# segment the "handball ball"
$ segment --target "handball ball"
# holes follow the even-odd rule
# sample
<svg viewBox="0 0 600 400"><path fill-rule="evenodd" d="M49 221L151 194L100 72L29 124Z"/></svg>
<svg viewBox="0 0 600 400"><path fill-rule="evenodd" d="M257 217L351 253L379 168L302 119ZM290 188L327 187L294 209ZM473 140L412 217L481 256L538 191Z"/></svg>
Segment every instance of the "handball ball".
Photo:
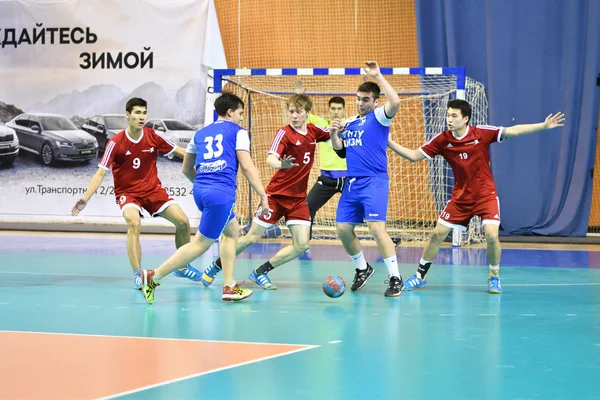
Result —
<svg viewBox="0 0 600 400"><path fill-rule="evenodd" d="M339 276L328 276L323 283L323 291L328 297L333 298L337 298L343 295L345 291L346 284L343 278Z"/></svg>

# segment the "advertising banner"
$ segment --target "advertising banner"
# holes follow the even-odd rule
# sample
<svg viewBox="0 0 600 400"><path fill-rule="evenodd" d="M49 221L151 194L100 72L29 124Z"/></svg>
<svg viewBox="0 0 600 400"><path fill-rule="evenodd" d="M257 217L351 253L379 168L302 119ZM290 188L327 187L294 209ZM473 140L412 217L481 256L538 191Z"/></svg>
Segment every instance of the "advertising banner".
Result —
<svg viewBox="0 0 600 400"><path fill-rule="evenodd" d="M210 0L177 1L141 0L114 1L100 0L66 0L49 2L33 1L0 1L0 161L0 221L54 221L64 223L123 223L115 197L112 173L108 172L101 186L80 215L72 218L70 209L82 195L95 172L107 141L126 127L125 106L128 99L139 96L148 102L148 126L184 148L197 129L203 126L206 105L207 67L204 61L207 40L219 32L207 33L210 17L214 18L214 6ZM181 174L181 159L171 160L161 155L158 160L158 173L163 185L181 206L195 226L199 217L191 192L192 184ZM145 218L144 224L170 225L159 218Z"/></svg>

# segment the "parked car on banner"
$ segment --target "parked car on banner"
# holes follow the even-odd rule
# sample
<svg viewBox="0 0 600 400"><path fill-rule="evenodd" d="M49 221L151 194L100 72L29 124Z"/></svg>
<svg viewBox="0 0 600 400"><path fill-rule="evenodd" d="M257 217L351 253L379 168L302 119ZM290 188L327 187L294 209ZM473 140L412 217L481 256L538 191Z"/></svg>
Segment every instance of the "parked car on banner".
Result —
<svg viewBox="0 0 600 400"><path fill-rule="evenodd" d="M68 119L62 115L39 113L24 113L5 124L15 130L18 137L20 149L39 155L43 164L49 165L58 160L65 161L88 161L96 157L98 152L98 142L93 136L79 129Z"/></svg>
<svg viewBox="0 0 600 400"><path fill-rule="evenodd" d="M107 142L118 133L126 129L128 124L126 117L122 114L101 114L92 117L80 128L95 137L99 144L99 151L104 152Z"/></svg>
<svg viewBox="0 0 600 400"><path fill-rule="evenodd" d="M0 121L0 164L9 166L13 164L19 151L19 143L18 138L14 130L6 126Z"/></svg>
<svg viewBox="0 0 600 400"><path fill-rule="evenodd" d="M175 119L152 119L147 122L145 126L153 129L158 133L163 134L178 146L185 148L193 137L197 129L189 124L183 121ZM171 160L177 157L172 154L167 157Z"/></svg>

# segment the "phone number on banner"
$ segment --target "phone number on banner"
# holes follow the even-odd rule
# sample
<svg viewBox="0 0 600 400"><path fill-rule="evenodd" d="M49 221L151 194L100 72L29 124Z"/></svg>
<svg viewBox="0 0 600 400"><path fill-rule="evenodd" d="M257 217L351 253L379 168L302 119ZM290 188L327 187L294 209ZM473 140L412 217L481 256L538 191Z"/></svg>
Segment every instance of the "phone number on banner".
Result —
<svg viewBox="0 0 600 400"><path fill-rule="evenodd" d="M82 187L53 187L41 185L25 187L25 195L46 195L65 194L75 196L81 196L86 192L86 188ZM193 194L192 188L182 187L165 187L165 189L170 196L188 196ZM115 195L113 186L100 186L95 193L97 195L108 195L113 196Z"/></svg>

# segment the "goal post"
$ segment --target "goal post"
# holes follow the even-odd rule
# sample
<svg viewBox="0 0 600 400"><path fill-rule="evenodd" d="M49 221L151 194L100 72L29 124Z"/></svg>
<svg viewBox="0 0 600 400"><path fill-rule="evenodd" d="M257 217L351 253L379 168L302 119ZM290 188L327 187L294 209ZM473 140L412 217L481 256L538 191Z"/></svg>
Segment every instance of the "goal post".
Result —
<svg viewBox="0 0 600 400"><path fill-rule="evenodd" d="M213 91L215 96L224 91L233 92L243 99L246 105L245 124L251 138L251 153L265 186L275 172L266 165L267 152L278 129L288 123L285 102L292 95L297 81L301 81L305 92L313 101L313 114L328 117L328 102L331 97L338 96L346 100L346 116L356 115L356 89L367 77L362 68L269 68L263 69L213 69ZM471 124L487 124L487 101L483 85L467 77L464 68L441 68L380 68L381 72L398 93L402 102L389 130L393 139L405 147L416 149L446 128L446 114L448 100L465 98L473 107ZM410 163L388 149L388 172L390 182L387 229L390 236L400 241L425 241L450 197L454 180L450 167L440 156L426 162ZM317 213L313 226L313 237L335 238L335 212L339 198L337 194ZM243 178L239 175L236 213L243 223L249 223L259 202ZM453 232L453 245L460 245L484 240L480 221L475 217L466 233ZM317 154L309 181L309 190L319 175L319 158ZM366 225L358 228L359 234L367 234Z"/></svg>

